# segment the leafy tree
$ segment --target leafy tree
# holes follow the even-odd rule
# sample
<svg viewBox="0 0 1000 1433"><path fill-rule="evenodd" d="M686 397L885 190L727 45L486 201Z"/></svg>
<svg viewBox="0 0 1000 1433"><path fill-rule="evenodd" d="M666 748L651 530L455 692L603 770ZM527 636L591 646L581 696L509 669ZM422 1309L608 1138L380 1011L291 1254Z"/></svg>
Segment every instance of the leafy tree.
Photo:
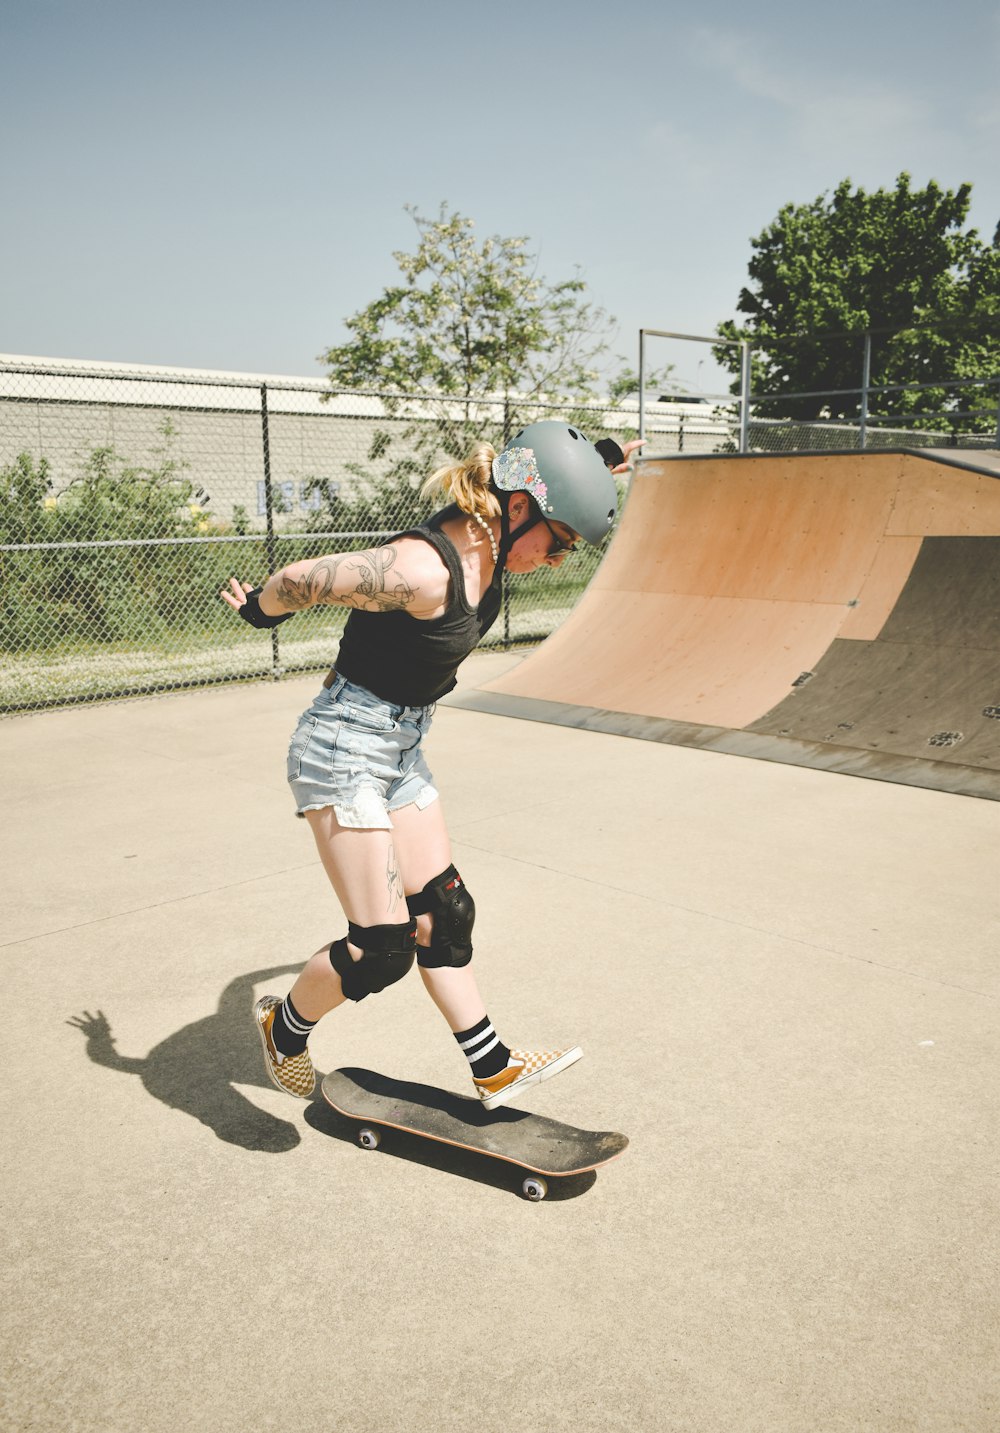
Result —
<svg viewBox="0 0 1000 1433"><path fill-rule="evenodd" d="M761 410L768 416L856 417L860 395L836 392L860 387L864 330L872 331L871 385L933 384L996 376L996 338L1000 330L1000 248L984 244L976 230L964 228L972 192L968 183L951 192L932 181L918 190L904 171L890 190L854 189L849 178L809 204L784 206L771 224L751 242L755 251L749 265L750 287L742 288L737 306L747 323L724 322L716 330L723 338L748 340L754 345L753 388L767 394L825 390L820 398L778 399ZM947 407L959 412L984 405L985 388L954 396L942 387L922 392L872 394L870 412L885 415L930 413ZM719 347L715 358L731 371L738 372L738 349Z"/></svg>
<svg viewBox="0 0 1000 1433"><path fill-rule="evenodd" d="M609 384L608 397L611 404L616 405L626 399L640 396L640 383L638 371L632 369L624 359L620 359L622 366L617 375L612 378ZM676 368L676 364L668 363L659 368L645 371L642 387L647 402L658 401L663 389L670 387L671 377Z"/></svg>
<svg viewBox="0 0 1000 1433"><path fill-rule="evenodd" d="M578 274L553 284L541 275L526 237L477 237L473 220L442 205L435 220L407 206L419 236L414 253L394 252L401 279L346 322L351 338L323 354L333 388L374 388L383 394L388 425L374 436L366 464L348 465L354 482L341 496L317 485L321 505L308 524L312 528L398 528L420 518L416 490L423 477L442 460L463 457L475 440L485 437L499 447L518 427L538 416L538 403L556 403L590 433L594 415L580 409L597 398L599 379L596 363L607 351L607 336L613 320L586 298L586 284ZM403 395L418 395L417 406Z"/></svg>
<svg viewBox="0 0 1000 1433"><path fill-rule="evenodd" d="M507 401L585 399L593 396L598 375L592 364L606 349L607 314L584 299L586 284L578 275L552 284L539 274L526 238L493 236L477 241L474 221L442 205L436 221L421 216L414 206L406 206L420 235L416 251L393 253L403 281L385 290L382 295L345 322L352 339L324 354L334 387L369 387L469 399L493 394Z"/></svg>

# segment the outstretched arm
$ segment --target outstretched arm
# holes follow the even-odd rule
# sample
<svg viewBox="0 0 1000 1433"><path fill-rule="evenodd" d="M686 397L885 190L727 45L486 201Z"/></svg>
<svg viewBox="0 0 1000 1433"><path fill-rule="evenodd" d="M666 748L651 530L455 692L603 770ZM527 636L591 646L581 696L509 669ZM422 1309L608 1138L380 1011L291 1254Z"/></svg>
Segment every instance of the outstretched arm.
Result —
<svg viewBox="0 0 1000 1433"><path fill-rule="evenodd" d="M647 440L645 439L637 439L626 442L622 451L622 462L612 468L613 474L623 474L631 471L632 466L629 461L631 454L641 448Z"/></svg>
<svg viewBox="0 0 1000 1433"><path fill-rule="evenodd" d="M280 612L297 611L313 605L334 604L374 612L404 609L411 605L416 592L405 562L394 545L361 552L304 561L286 567L268 581L262 594L262 605Z"/></svg>
<svg viewBox="0 0 1000 1433"><path fill-rule="evenodd" d="M411 544L392 544L374 549L305 560L290 564L269 578L262 588L255 589L232 578L229 590L223 589L221 598L252 623L255 606L267 621L264 626L314 605L337 605L372 612L411 610L426 603L426 598L420 599L421 588L419 578L425 574L426 558L418 552L414 554Z"/></svg>
<svg viewBox="0 0 1000 1433"><path fill-rule="evenodd" d="M594 446L611 472L615 475L625 474L631 471L632 464L628 461L631 454L643 446L646 439L637 439L628 441L622 449L614 439L601 439Z"/></svg>

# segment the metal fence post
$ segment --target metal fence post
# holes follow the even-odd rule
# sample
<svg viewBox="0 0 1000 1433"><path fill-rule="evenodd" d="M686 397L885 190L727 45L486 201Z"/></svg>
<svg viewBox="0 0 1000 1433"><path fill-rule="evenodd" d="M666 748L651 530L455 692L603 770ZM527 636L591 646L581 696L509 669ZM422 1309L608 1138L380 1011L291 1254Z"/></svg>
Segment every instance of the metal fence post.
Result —
<svg viewBox="0 0 1000 1433"><path fill-rule="evenodd" d="M260 390L266 529L265 548L269 575L277 570L277 557L274 524L273 494L269 438L269 421L267 391L267 384L261 383ZM272 677L277 680L281 674L278 628L270 629Z"/></svg>
<svg viewBox="0 0 1000 1433"><path fill-rule="evenodd" d="M864 337L860 424L859 429L859 447L862 451L866 448L867 426L869 407L869 393L871 373L871 331L866 329Z"/></svg>
<svg viewBox="0 0 1000 1433"><path fill-rule="evenodd" d="M748 452L751 380L751 355L752 351L749 342L745 341L741 343L740 409L740 422L739 453L744 454Z"/></svg>
<svg viewBox="0 0 1000 1433"><path fill-rule="evenodd" d="M511 596L509 574L504 570L501 581L503 621L504 634L503 645L505 649L510 648L510 612ZM505 395L503 413L502 443L504 447L508 444L512 435L512 413L509 397Z"/></svg>
<svg viewBox="0 0 1000 1433"><path fill-rule="evenodd" d="M639 336L638 384L639 391L638 396L639 409L638 422L638 438L644 441L645 435L644 384L645 360L645 330L640 327Z"/></svg>

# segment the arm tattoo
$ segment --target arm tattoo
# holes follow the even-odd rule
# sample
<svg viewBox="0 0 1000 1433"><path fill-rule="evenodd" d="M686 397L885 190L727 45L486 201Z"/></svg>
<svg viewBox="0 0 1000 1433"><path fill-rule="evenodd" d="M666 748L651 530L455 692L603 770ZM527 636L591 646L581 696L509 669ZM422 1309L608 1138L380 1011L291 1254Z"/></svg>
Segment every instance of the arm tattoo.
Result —
<svg viewBox="0 0 1000 1433"><path fill-rule="evenodd" d="M402 879L398 867L394 847L390 841L386 871L388 897L387 912L391 913L398 900L405 900L405 894Z"/></svg>
<svg viewBox="0 0 1000 1433"><path fill-rule="evenodd" d="M371 612L380 612L405 609L412 601L416 591L394 568L397 556L397 548L390 546L369 551L319 559L302 578L291 578L285 570L279 575L277 598L289 610L298 610L316 604L336 604ZM353 575L354 586L348 585Z"/></svg>

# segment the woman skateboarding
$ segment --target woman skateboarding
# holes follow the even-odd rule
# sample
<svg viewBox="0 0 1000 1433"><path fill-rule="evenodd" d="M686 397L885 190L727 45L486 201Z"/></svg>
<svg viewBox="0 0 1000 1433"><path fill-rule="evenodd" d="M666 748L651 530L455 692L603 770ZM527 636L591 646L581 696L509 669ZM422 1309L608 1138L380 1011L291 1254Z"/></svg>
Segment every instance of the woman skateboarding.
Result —
<svg viewBox="0 0 1000 1433"><path fill-rule="evenodd" d="M596 545L610 531L616 511L615 473L638 443L591 445L573 425L553 420L528 425L499 454L482 442L464 462L437 470L423 487L424 494L440 492L451 502L429 520L374 549L293 562L256 589L234 578L220 596L252 626L268 629L313 604L350 607L335 666L296 728L288 751L288 777L299 815L309 822L325 869L348 921L347 936L322 947L309 959L286 998L264 995L253 1010L269 1077L279 1089L306 1099L316 1082L306 1042L317 1021L347 1000L359 1001L404 977L416 960L424 984L469 1061L474 1086L486 1109L502 1104L579 1060L582 1050L523 1051L506 1047L489 1018L471 967L474 902L454 865L440 802L421 749L437 700L454 687L456 669L495 621L501 606L502 575L560 566L581 539Z"/></svg>

